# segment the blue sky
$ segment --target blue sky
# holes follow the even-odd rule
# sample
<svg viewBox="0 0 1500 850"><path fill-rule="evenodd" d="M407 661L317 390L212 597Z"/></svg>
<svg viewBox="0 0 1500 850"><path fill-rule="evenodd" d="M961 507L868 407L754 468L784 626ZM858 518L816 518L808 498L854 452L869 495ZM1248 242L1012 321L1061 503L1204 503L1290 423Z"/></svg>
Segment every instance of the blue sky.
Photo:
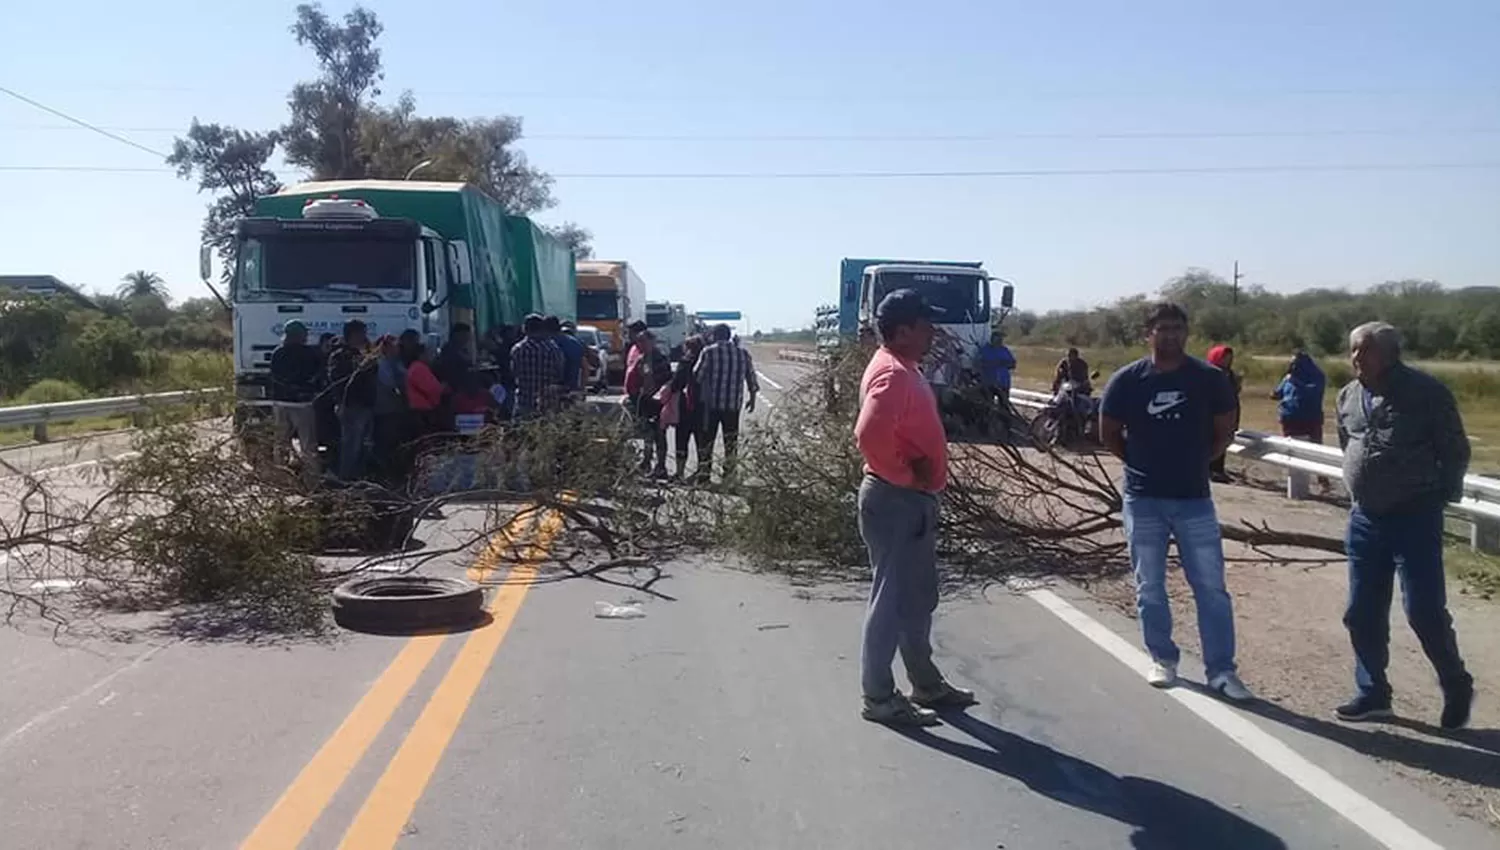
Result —
<svg viewBox="0 0 1500 850"><path fill-rule="evenodd" d="M677 0L502 4L460 0L371 3L383 23L387 97L409 88L426 114L524 116L531 162L557 175L558 206L538 218L576 221L594 230L599 256L632 260L652 295L703 309L742 309L755 327L802 326L835 291L838 260L846 255L975 260L1016 282L1018 306L1040 310L1081 306L1149 290L1190 265L1226 273L1238 258L1250 282L1285 291L1317 285L1361 287L1390 278L1427 277L1455 286L1500 284L1500 167L1410 171L1132 174L860 179L620 179L599 174L1078 171L1322 165L1500 163L1500 4L1496 0L1213 3L1094 0L1038 2L766 2L728 5ZM0 84L163 151L193 117L262 129L283 121L285 92L314 69L287 30L295 4L263 2L220 5L210 17L188 2L80 3L14 5L6 13ZM112 288L121 274L140 267L163 273L178 297L200 295L195 258L204 198L169 173L0 172L0 273L52 273L88 288ZM161 167L153 156L74 127L22 103L0 96L0 166ZM677 140L582 140L577 135L689 137Z"/></svg>

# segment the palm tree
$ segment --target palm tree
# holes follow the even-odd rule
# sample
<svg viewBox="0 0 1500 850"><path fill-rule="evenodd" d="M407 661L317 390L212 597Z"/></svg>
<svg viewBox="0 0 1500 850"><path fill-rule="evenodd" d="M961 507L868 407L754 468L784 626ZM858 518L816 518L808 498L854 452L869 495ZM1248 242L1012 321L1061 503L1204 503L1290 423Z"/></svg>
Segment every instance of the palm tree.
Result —
<svg viewBox="0 0 1500 850"><path fill-rule="evenodd" d="M153 272L142 270L136 270L122 277L122 282L117 291L118 298L131 299L153 296L166 300L168 296L168 291L165 283L161 276Z"/></svg>

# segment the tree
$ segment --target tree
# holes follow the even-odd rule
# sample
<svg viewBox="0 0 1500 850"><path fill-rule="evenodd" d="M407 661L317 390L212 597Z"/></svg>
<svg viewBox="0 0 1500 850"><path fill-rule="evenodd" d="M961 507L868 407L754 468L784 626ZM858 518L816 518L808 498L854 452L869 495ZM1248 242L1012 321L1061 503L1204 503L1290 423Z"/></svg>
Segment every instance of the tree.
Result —
<svg viewBox="0 0 1500 850"><path fill-rule="evenodd" d="M136 270L123 276L122 281L116 293L120 298L127 300L154 296L164 301L170 297L164 280L156 273L143 270Z"/></svg>
<svg viewBox="0 0 1500 850"><path fill-rule="evenodd" d="M370 176L361 154L359 137L362 114L374 105L370 99L381 94L377 84L383 79L381 52L374 44L384 29L374 13L358 6L344 16L342 26L333 22L318 4L300 4L296 10L297 18L291 29L299 45L312 47L322 73L315 81L298 83L287 97L291 117L281 130L285 158L290 164L307 169L313 179L354 179Z"/></svg>
<svg viewBox="0 0 1500 850"><path fill-rule="evenodd" d="M164 298L154 293L130 298L127 309L127 314L132 324L139 328L163 328L172 320L174 315L172 310Z"/></svg>
<svg viewBox="0 0 1500 850"><path fill-rule="evenodd" d="M565 222L559 225L543 227L552 236L560 240L570 248L576 260L585 260L593 257L592 238L592 232L572 222Z"/></svg>
<svg viewBox="0 0 1500 850"><path fill-rule="evenodd" d="M228 277L233 225L235 221L252 213L256 197L274 193L282 187L280 181L266 166L279 141L278 133L253 133L217 124L201 124L195 117L185 138L174 139L173 151L167 160L182 179L196 179L200 192L207 191L218 195L209 207L202 229L204 241L215 246L224 262L224 276Z"/></svg>
<svg viewBox="0 0 1500 850"><path fill-rule="evenodd" d="M425 161L431 163L420 172L425 179L472 183L501 202L512 214L527 215L555 206L552 177L530 166L524 154L514 147L522 135L522 119L512 116L464 120L448 117L427 118L416 115L415 98L407 91L392 108L372 107L364 111L360 127L360 155L369 176L384 179L402 179L413 167Z"/></svg>

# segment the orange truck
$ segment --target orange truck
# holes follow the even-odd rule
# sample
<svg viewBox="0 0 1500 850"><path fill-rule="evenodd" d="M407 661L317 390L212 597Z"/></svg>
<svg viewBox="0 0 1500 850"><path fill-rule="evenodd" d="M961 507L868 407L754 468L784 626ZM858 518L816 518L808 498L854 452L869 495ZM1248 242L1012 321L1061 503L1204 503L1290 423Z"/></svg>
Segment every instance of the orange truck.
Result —
<svg viewBox="0 0 1500 850"><path fill-rule="evenodd" d="M627 261L589 261L576 261L578 323L597 327L606 340L606 378L611 385L623 384L625 355L628 344L626 329L632 322L645 320L646 306L645 283Z"/></svg>

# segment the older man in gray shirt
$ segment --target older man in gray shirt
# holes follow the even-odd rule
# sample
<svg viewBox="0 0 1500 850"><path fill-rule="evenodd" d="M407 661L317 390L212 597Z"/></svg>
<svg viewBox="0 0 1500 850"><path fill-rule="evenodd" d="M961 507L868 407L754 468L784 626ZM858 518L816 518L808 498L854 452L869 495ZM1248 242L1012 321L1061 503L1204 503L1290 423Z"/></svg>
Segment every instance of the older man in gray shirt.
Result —
<svg viewBox="0 0 1500 850"><path fill-rule="evenodd" d="M1391 325L1374 321L1355 328L1350 335L1351 359L1356 377L1338 393L1336 415L1339 440L1344 453L1343 475L1353 501L1346 538L1350 588L1344 622L1350 634L1356 661L1357 696L1335 710L1338 717L1351 722L1391 717L1391 689L1386 673L1389 660L1389 614L1395 575L1400 574L1407 619L1435 669L1446 699L1440 725L1451 730L1467 724L1473 700L1473 682L1460 656L1450 614L1447 609L1442 545L1444 506L1461 498L1470 450L1453 394L1441 382L1402 363L1399 334Z"/></svg>

